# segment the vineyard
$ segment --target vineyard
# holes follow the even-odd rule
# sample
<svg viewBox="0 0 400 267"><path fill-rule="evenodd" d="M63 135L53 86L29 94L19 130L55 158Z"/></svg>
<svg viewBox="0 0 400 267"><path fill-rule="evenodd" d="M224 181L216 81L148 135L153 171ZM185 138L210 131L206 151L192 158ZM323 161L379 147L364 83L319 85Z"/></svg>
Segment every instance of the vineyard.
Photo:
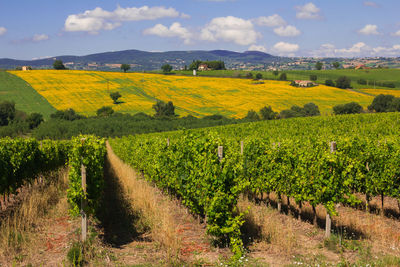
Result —
<svg viewBox="0 0 400 267"><path fill-rule="evenodd" d="M229 241L235 256L240 257L243 251L240 228L244 221L243 214L238 211L236 205L240 194L245 193L253 197L262 197L274 192L278 197L278 203L285 197L294 199L300 207L305 202L313 207L315 218L315 209L317 205L324 206L329 216L337 215L337 204L355 206L361 203L360 194L365 196L367 209L370 197L382 196L382 208L384 196L400 200L400 144L398 137L400 116L395 113L389 114L331 117L291 120L220 127L216 128L125 137L112 140L111 144L118 155L124 160L138 170L142 171L147 179L171 194L177 196L193 213L201 215L207 223L208 232L222 242Z"/></svg>

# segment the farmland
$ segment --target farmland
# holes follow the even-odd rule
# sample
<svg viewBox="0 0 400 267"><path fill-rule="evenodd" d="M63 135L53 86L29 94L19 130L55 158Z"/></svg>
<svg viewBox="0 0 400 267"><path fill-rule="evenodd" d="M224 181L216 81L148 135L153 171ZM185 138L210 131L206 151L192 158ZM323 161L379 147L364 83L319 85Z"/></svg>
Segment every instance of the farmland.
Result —
<svg viewBox="0 0 400 267"><path fill-rule="evenodd" d="M351 86L356 89L373 88L386 88L375 84L378 82L389 82L394 83L396 88L400 88L400 69L368 69L364 70L346 69L340 69L336 70L285 70L279 71L278 75L283 72L287 74L287 80L309 80L311 75L317 75L317 83L324 84L326 80L332 80L334 81L341 76L348 76L352 81ZM244 77L250 71L228 70L215 70L211 71L196 72L198 76L228 77ZM251 71L254 75L257 73L261 73L264 79L276 80L279 76L275 76L272 71L263 71ZM192 71L176 71L177 74L192 75ZM356 82L361 79L368 81L368 85L361 85Z"/></svg>
<svg viewBox="0 0 400 267"><path fill-rule="evenodd" d="M4 71L0 71L0 102L5 100L10 101L15 101L17 109L28 113L37 112L41 113L46 117L50 117L48 116L56 110L52 107L47 100L33 89L27 82L20 78L16 76Z"/></svg>
<svg viewBox="0 0 400 267"><path fill-rule="evenodd" d="M302 105L312 102L319 106L322 114L330 114L334 105L356 101L365 107L371 103L373 96L351 91L339 89L322 85L310 88L298 88L290 86L290 82L266 80L264 83L258 84L249 79L240 79L212 77L192 77L169 75L134 73L123 73L88 71L70 71L40 70L24 72L18 71L9 72L26 81L56 109L63 109L72 108L83 115L94 115L98 109L104 106L112 106L115 111L130 113L144 112L148 114L153 114L152 106L157 100L172 101L176 108L176 113L182 116L190 114L196 116L219 114L230 117L240 118L245 116L250 109L258 110L269 104L276 111L287 109L294 105ZM120 104L114 106L109 94L118 90L122 95Z"/></svg>

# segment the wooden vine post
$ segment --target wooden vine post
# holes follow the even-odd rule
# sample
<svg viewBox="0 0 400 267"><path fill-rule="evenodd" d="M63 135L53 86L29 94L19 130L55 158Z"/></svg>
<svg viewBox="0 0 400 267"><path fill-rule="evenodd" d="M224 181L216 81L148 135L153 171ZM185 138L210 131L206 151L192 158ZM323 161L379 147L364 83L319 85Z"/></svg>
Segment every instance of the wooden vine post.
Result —
<svg viewBox="0 0 400 267"><path fill-rule="evenodd" d="M169 148L170 144L170 140L171 139L167 138L167 145Z"/></svg>
<svg viewBox="0 0 400 267"><path fill-rule="evenodd" d="M86 168L83 163L83 161L82 160L81 169L81 184L84 196L81 201L81 236L82 242L85 242L87 238L87 215L85 210L86 210L87 203L86 198L87 187L86 178ZM82 140L81 138L82 145L83 145L85 141L84 137Z"/></svg>
<svg viewBox="0 0 400 267"><path fill-rule="evenodd" d="M244 141L240 141L240 154L243 155L244 153Z"/></svg>
<svg viewBox="0 0 400 267"><path fill-rule="evenodd" d="M218 146L218 156L220 163L222 161L223 157L223 146Z"/></svg>
<svg viewBox="0 0 400 267"><path fill-rule="evenodd" d="M326 218L325 236L325 238L330 238L331 232L331 217L329 213L329 211L327 211ZM330 152L334 154L336 151L336 141L335 143L334 141L330 143Z"/></svg>

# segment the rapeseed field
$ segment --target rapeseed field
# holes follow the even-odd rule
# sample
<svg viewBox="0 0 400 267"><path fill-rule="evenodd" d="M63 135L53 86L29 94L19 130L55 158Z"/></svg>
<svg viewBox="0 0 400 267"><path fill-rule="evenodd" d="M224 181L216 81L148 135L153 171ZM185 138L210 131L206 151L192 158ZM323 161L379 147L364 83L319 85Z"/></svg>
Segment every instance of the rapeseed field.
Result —
<svg viewBox="0 0 400 267"><path fill-rule="evenodd" d="M322 114L330 114L334 105L355 101L366 107L372 102L373 97L368 95L321 85L309 88L298 88L290 86L290 82L265 80L263 84L257 84L249 79L194 77L156 74L63 70L35 70L31 71L10 71L27 82L53 106L58 109L72 108L78 112L87 115L94 115L98 109L104 106L112 106L114 110L133 114L139 112L144 112L148 114L153 114L152 106L157 100L172 101L176 108L176 113L182 116L189 115L200 116L216 114L239 118L245 116L250 109L258 110L264 106L272 105L273 110L278 111L289 108L293 105L301 106L307 103L312 102L319 106ZM116 91L121 92L120 104L114 104L109 94Z"/></svg>

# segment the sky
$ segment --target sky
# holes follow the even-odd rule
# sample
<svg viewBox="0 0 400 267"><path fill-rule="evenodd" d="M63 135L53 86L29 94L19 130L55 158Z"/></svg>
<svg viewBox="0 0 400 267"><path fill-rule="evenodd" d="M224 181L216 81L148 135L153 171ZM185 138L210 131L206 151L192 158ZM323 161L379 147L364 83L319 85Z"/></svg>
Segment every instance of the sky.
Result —
<svg viewBox="0 0 400 267"><path fill-rule="evenodd" d="M67 1L47 0L0 0L0 58L33 59L64 55L84 55L102 52L135 49L147 51L208 50L224 49L241 52L249 50L256 50L280 56L328 57L400 56L400 0L377 0L373 1L355 0L314 0L310 1L294 0L151 0L144 1L136 0L71 0Z"/></svg>

